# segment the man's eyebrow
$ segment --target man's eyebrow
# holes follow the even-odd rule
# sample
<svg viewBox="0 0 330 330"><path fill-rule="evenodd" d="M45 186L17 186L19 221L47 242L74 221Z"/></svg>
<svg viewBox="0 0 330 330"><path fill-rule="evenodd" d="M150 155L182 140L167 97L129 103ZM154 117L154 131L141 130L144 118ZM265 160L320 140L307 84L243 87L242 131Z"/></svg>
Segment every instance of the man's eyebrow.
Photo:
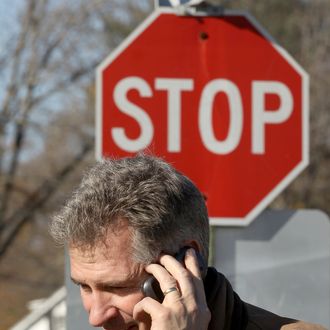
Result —
<svg viewBox="0 0 330 330"><path fill-rule="evenodd" d="M84 284L84 282L82 281L78 281L80 280L75 279L72 277L70 277L71 281L75 284L77 285Z"/></svg>
<svg viewBox="0 0 330 330"><path fill-rule="evenodd" d="M95 286L101 288L110 288L131 286L131 285L136 283L131 281L124 279L122 280L113 281L97 282L96 281Z"/></svg>
<svg viewBox="0 0 330 330"><path fill-rule="evenodd" d="M135 282L125 279L116 281L109 282L107 281L103 282L99 281L95 282L95 286L101 288L107 288L121 286L125 286L135 284ZM86 282L81 280L76 279L72 277L70 277L72 282L77 285L82 285L86 284Z"/></svg>

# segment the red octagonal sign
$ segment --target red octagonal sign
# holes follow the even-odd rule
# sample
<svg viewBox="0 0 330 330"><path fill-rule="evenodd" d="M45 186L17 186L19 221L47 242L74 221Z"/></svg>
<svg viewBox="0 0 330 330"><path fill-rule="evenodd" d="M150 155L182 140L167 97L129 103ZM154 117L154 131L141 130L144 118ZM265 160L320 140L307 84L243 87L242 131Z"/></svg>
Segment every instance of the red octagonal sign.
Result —
<svg viewBox="0 0 330 330"><path fill-rule="evenodd" d="M168 10L157 10L149 17L100 65L97 71L97 157L124 157L145 149L164 158L192 179L206 196L210 219L212 224L245 225L249 223L297 176L308 163L308 76L289 54L273 41L249 15L233 13L215 17L203 16L180 16Z"/></svg>

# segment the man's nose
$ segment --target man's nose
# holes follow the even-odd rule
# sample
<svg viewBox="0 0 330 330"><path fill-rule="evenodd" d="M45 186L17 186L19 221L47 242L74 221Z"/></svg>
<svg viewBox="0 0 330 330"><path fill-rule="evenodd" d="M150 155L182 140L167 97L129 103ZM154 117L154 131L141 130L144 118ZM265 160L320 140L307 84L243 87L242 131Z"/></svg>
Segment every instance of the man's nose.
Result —
<svg viewBox="0 0 330 330"><path fill-rule="evenodd" d="M98 296L93 297L93 301L89 311L89 324L95 327L101 327L112 319L116 317L118 314L118 309L110 304L110 301L105 300Z"/></svg>

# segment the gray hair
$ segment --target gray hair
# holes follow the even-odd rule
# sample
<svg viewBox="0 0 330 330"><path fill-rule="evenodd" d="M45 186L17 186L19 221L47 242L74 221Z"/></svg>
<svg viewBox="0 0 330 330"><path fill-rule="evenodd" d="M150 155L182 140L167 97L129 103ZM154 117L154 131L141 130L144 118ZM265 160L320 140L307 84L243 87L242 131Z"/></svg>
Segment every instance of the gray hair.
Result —
<svg viewBox="0 0 330 330"><path fill-rule="evenodd" d="M153 156L141 154L131 158L112 159L99 162L86 173L80 185L60 212L52 218L51 233L57 243L85 249L89 249L106 240L106 234L109 229L114 228L119 219L125 219L132 230L132 247L133 259L139 262L148 263L156 260L162 252L173 254L179 250L185 240L196 240L201 246L203 258L208 259L208 247L209 231L207 211L203 197L200 192L190 180L164 161Z"/></svg>

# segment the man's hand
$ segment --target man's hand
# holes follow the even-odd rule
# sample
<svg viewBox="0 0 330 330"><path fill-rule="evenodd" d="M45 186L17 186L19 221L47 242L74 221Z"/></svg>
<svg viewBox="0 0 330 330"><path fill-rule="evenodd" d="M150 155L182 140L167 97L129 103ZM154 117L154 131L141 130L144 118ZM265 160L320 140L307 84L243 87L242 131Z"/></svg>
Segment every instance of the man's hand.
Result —
<svg viewBox="0 0 330 330"><path fill-rule="evenodd" d="M198 263L194 249L189 249L186 253L185 260L184 260L186 268L172 256L164 255L160 258L160 265L156 264L151 264L146 267L146 271L152 274L159 281L161 288L164 293L168 292L165 296L164 300L161 304L148 296L135 305L133 313L134 319L139 322L139 330L149 329L154 330L175 330L179 329L200 330L207 329L211 316L210 312L207 306L203 283L200 272ZM177 287L177 290L172 289Z"/></svg>

